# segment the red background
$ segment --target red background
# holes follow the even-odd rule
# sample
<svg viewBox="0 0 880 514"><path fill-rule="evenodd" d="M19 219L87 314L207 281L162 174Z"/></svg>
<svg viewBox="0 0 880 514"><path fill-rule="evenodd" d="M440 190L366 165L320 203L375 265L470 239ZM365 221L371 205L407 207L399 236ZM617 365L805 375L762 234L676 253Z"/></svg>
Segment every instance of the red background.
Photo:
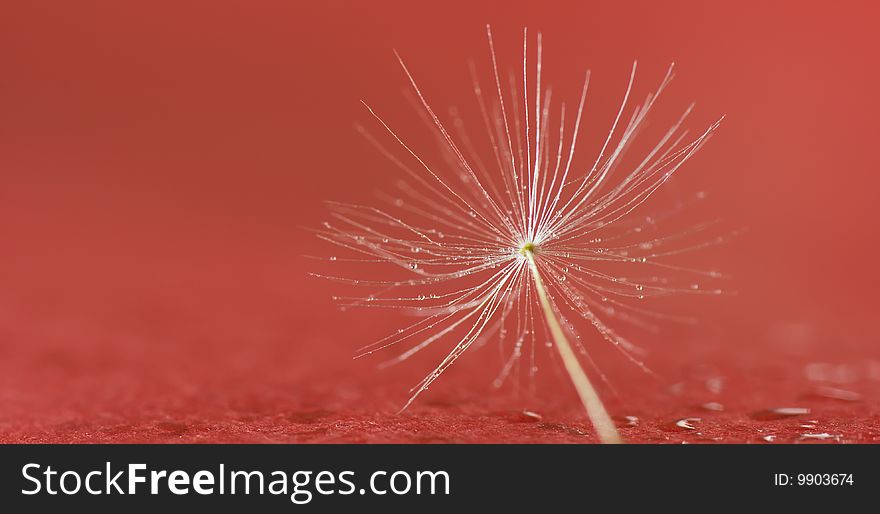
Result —
<svg viewBox="0 0 880 514"><path fill-rule="evenodd" d="M868 442L880 439L880 350L876 331L879 246L876 239L878 72L877 6L837 1L832 8L801 2L362 2L4 2L0 10L0 442L160 441L433 442L573 442L594 440L565 382L551 382L536 399L488 390L499 366L493 352L469 354L405 415L393 414L433 361L416 359L392 370L376 371L377 360L350 360L355 349L382 336L401 322L395 315L338 311L329 300L337 286L305 275L316 264L302 255L329 253L304 227L317 227L326 216L322 199L368 202L397 176L352 128L371 120L358 101L364 98L404 129L419 128L400 92L406 83L391 51L398 48L433 102L440 107L468 100L467 58L486 64L484 24L492 23L503 58L514 64L523 25L544 32L548 80L571 100L585 68L593 68L594 127L600 127L617 102L633 59L640 59L639 88L654 86L671 60L679 71L654 123L662 124L691 100L698 101L695 130L726 113L720 132L688 167L680 188L709 191L711 214L749 232L711 254L712 265L733 275L737 295L690 305L703 323L646 340L648 362L665 377L658 382L613 359L601 365L622 392L617 398L603 390L614 416L638 415L639 426L621 428L628 441L762 441L766 434L797 443L800 433L827 433L839 441ZM809 407L812 414L793 419L755 421L753 412L776 407ZM857 401L829 399L813 393L823 385L859 393ZM702 418L693 432L670 425L685 416ZM724 378L720 393L705 387L706 379ZM723 413L698 407L709 400L724 404ZM519 413L525 407L544 416L535 422Z"/></svg>

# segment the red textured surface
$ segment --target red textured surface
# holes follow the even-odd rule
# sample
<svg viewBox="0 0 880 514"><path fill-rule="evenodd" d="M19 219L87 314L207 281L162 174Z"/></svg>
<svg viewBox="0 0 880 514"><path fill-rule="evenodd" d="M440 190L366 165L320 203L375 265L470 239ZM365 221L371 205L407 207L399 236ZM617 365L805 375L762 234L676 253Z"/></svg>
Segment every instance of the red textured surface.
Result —
<svg viewBox="0 0 880 514"><path fill-rule="evenodd" d="M401 322L393 315L336 311L330 301L335 286L305 276L312 263L301 256L328 252L299 227L318 225L324 215L320 199L365 200L394 177L350 126L368 120L357 101L364 97L402 121L410 106L397 94L404 84L389 49L399 48L440 106L467 91L466 58L484 55L482 25L489 21L512 52L523 24L543 31L553 84L576 84L587 65L594 69L596 99L616 98L633 57L641 59L646 84L654 84L668 61L677 61L679 76L665 100L672 113L691 99L698 101L697 124L728 113L724 127L691 165L695 179L680 186L710 191L712 214L749 228L748 234L706 258L736 277L738 296L683 306L700 316L701 325L645 338L649 363L663 378L655 380L597 347L600 364L619 394L601 388L614 416L638 416L637 425L620 428L628 442L780 442L880 442L880 352L875 323L878 285L875 198L879 184L875 143L879 75L875 66L877 7L853 3L830 8L676 3L541 8L499 4L443 6L260 3L253 6L184 2L43 4L6 2L0 10L0 425L0 442L587 442L595 440L566 381L543 372L537 396L488 388L501 364L489 347L467 355L405 415L394 414L437 355L427 355L390 370L376 371L377 360L350 360L355 349L382 336ZM809 415L767 420L754 413L778 407L810 408ZM692 430L674 425L683 418L700 418ZM710 401L724 406L720 412L701 407ZM593 116L611 108L597 101ZM829 434L827 439L805 438L802 434Z"/></svg>

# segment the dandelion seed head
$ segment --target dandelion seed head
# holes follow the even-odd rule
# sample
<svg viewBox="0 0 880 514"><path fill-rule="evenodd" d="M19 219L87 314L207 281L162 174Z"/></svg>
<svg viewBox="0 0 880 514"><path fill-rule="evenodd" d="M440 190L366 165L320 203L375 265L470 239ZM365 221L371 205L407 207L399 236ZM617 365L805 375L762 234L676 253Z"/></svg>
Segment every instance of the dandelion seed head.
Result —
<svg viewBox="0 0 880 514"><path fill-rule="evenodd" d="M588 346L605 341L641 370L650 372L639 356L642 350L612 326L616 323L654 332L662 321L689 321L645 305L647 300L676 294L715 295L723 291L705 282L725 278L718 272L695 269L672 262L675 257L726 241L726 236L708 237L714 222L663 233L661 226L678 211L645 214L643 205L710 139L721 120L692 136L683 128L692 105L646 150L635 156L632 144L656 102L673 77L671 66L657 88L639 103L633 100L636 68L634 64L617 113L597 153L584 165L576 158L591 75L586 71L579 98L573 103L556 105L543 75L543 39L539 33L533 49L524 33L522 67L505 81L498 65L493 38L488 30L490 72L483 79L472 64L471 79L480 115L474 120L465 119L460 109L451 109L447 117L436 112L404 60L396 55L411 89L410 99L437 144L434 152L418 148L368 104L363 104L376 123L376 132L359 125L358 130L401 174L392 196L381 195L378 206L329 202L331 219L315 232L321 239L346 251L350 258L337 255L326 260L382 267L382 271L359 277L321 275L329 279L372 289L367 295L335 298L342 306L400 310L418 319L360 350L359 356L397 350L382 366L403 362L431 345L445 345L446 355L412 390L408 406L467 351L495 342L499 350L501 369L492 384L500 388L510 376L522 372L533 378L538 369L535 349L554 346L552 340L565 333L573 337L572 352L603 380L608 380L593 362ZM551 309L558 323L541 315ZM592 337L582 337L581 327L590 328ZM703 200L703 191L691 199Z"/></svg>

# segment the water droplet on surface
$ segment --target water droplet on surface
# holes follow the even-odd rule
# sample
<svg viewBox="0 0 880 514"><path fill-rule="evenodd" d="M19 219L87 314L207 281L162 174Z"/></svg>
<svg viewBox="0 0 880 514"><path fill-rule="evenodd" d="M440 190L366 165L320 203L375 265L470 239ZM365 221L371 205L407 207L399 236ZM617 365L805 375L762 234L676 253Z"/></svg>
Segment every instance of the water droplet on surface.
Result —
<svg viewBox="0 0 880 514"><path fill-rule="evenodd" d="M844 389L828 386L821 386L815 389L814 395L819 397L837 400L853 402L861 400L861 395L856 392Z"/></svg>
<svg viewBox="0 0 880 514"><path fill-rule="evenodd" d="M697 430L693 423L698 423L703 420L700 418L685 418L675 422L675 426L687 430Z"/></svg>
<svg viewBox="0 0 880 514"><path fill-rule="evenodd" d="M640 284L638 285L636 285L636 290L640 291L644 290L644 286Z"/></svg>
<svg viewBox="0 0 880 514"><path fill-rule="evenodd" d="M763 441L764 440L768 442L772 442L775 441L776 437L775 435L768 435L763 437Z"/></svg>
<svg viewBox="0 0 880 514"><path fill-rule="evenodd" d="M831 439L839 441L842 437L842 435L834 435L827 433L805 433L800 435L801 440L810 440L808 439L817 440L827 440Z"/></svg>
<svg viewBox="0 0 880 514"><path fill-rule="evenodd" d="M328 260L332 261L336 261L338 257L332 256L328 258L330 259Z"/></svg>
<svg viewBox="0 0 880 514"><path fill-rule="evenodd" d="M711 411L718 412L724 411L724 407L721 403L715 402L708 402L701 405L701 407L705 410Z"/></svg>
<svg viewBox="0 0 880 514"><path fill-rule="evenodd" d="M523 421L532 422L537 422L542 420L543 416L538 413L528 410L523 410L521 413Z"/></svg>
<svg viewBox="0 0 880 514"><path fill-rule="evenodd" d="M811 413L811 409L799 407L782 407L780 408L775 408L756 412L751 415L753 419L765 421L770 420L774 420L797 416L806 415Z"/></svg>
<svg viewBox="0 0 880 514"><path fill-rule="evenodd" d="M631 427L638 426L639 422L639 418L637 416L627 415L621 417L615 416L613 419L618 427Z"/></svg>
<svg viewBox="0 0 880 514"><path fill-rule="evenodd" d="M410 263L409 266L410 269L414 270L418 269L418 264L414 262L412 263Z"/></svg>

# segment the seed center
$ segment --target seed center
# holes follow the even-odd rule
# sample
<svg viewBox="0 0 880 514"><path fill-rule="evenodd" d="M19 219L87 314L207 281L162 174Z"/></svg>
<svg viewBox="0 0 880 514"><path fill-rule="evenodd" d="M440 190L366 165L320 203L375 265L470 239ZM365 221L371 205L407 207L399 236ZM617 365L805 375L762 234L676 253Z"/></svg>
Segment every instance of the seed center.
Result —
<svg viewBox="0 0 880 514"><path fill-rule="evenodd" d="M525 257L528 253L532 254L536 253L537 249L537 245L532 242L527 242L520 248L519 253Z"/></svg>

